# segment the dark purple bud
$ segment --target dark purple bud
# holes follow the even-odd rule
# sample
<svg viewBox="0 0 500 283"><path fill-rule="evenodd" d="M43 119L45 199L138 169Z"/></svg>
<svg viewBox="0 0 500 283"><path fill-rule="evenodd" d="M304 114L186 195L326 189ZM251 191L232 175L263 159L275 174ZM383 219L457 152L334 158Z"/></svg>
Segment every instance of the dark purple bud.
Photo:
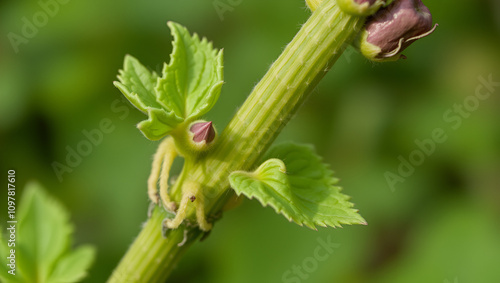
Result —
<svg viewBox="0 0 500 283"><path fill-rule="evenodd" d="M212 125L212 122L200 122L193 124L190 128L190 132L194 134L193 137L193 141L197 143L202 143L204 140L206 144L208 144L214 140L215 136L215 131Z"/></svg>
<svg viewBox="0 0 500 283"><path fill-rule="evenodd" d="M397 0L388 6L380 10L367 20L364 29L360 35L358 45L361 52L365 57L374 61L394 61L402 57L401 52L416 40L424 37L432 33L438 25L432 26L432 17L428 8L419 0Z"/></svg>

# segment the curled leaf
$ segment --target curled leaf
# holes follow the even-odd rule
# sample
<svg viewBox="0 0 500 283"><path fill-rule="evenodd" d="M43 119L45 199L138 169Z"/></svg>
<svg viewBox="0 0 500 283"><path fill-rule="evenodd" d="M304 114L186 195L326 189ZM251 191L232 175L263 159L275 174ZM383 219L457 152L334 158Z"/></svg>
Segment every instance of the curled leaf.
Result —
<svg viewBox="0 0 500 283"><path fill-rule="evenodd" d="M341 188L335 185L338 180L334 178L332 172L313 151L312 147L290 143L285 143L272 148L266 156L268 160L263 163L253 172L238 171L231 173L229 179L231 186L239 196L243 194L249 198L256 198L265 206L269 205L278 213L282 214L289 220L314 229L316 225L336 227L342 224L366 224L365 220L360 216L349 201L349 197L341 193Z"/></svg>

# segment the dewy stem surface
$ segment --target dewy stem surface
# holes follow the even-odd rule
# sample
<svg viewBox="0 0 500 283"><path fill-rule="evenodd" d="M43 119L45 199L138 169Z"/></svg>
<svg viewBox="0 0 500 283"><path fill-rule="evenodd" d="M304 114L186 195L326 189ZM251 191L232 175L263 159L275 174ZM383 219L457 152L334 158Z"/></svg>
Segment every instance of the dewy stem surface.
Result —
<svg viewBox="0 0 500 283"><path fill-rule="evenodd" d="M206 215L214 215L220 212L232 193L228 193L229 184L228 175L235 170L248 170L253 168L292 116L311 92L359 31L364 23L365 18L344 14L336 5L336 0L324 0L254 89L248 98L219 137L218 142L208 154L187 168L190 172L183 172L182 177L173 188L171 194L172 198L179 203L182 193L182 181L187 180L200 183L205 197ZM177 244L182 240L183 229L171 230L167 239L161 238L162 217L166 216L157 208L118 266L109 282L164 282L185 249L195 240L199 233L193 232L184 246L178 248ZM196 215L192 206L188 215ZM196 227L189 231L199 231Z"/></svg>

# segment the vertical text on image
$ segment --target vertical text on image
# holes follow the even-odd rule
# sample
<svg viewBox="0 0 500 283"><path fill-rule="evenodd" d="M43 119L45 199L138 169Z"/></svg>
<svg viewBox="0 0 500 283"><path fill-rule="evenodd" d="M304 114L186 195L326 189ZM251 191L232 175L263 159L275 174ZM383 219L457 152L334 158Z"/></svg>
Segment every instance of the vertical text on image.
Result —
<svg viewBox="0 0 500 283"><path fill-rule="evenodd" d="M8 240L7 244L8 248L7 265L9 268L8 273L15 276L16 268L16 257L15 253L16 237L16 227L17 223L16 216L16 201L15 197L16 193L16 170L9 170L8 173L7 195L8 213L7 227L8 233Z"/></svg>

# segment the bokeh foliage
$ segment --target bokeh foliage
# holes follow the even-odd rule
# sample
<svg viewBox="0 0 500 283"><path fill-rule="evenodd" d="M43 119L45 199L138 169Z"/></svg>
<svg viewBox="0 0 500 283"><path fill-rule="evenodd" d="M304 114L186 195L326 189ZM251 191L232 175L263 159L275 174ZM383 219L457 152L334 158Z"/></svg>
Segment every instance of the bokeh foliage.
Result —
<svg viewBox="0 0 500 283"><path fill-rule="evenodd" d="M239 282L280 282L284 272L313 254L319 238L330 237L341 246L326 260L318 263L318 267L305 282L426 282L499 282L500 276L495 267L500 260L500 126L500 88L467 117L456 131L442 119L443 113L473 94L479 82L477 77L491 75L500 82L500 7L497 0L463 1L427 1L428 5L440 26L435 33L403 52L409 59L395 63L372 64L350 50L341 58L279 138L314 144L341 179L341 185L368 222L368 226L347 226L342 229L321 229L317 232L291 224L255 201L245 201L242 206L226 214L206 241L192 247L169 282ZM19 191L28 180L37 179L71 211L76 228L76 243L94 243L98 249L97 259L86 282L103 282L138 232L146 216L147 203L146 184L152 155L158 143L145 139L135 126L144 116L126 103L112 84L126 54L132 54L158 73L171 51L171 37L165 22L172 20L213 41L216 48L225 48L225 84L219 102L207 116L221 130L255 84L309 15L302 0L243 1L219 18L212 0L168 1L69 1L15 54L7 38L8 32L21 33L23 16L29 18L42 9L36 1L19 1L0 2L0 173L16 168ZM444 128L449 138L392 192L384 177L384 172L397 170L400 155L406 158L417 147L413 141L428 139L435 128ZM82 131L100 129L103 120L108 123L108 132L69 173L64 173L60 182L51 165L54 161L64 163L69 149L74 149L86 138ZM6 203L0 202L0 214L5 221Z"/></svg>

